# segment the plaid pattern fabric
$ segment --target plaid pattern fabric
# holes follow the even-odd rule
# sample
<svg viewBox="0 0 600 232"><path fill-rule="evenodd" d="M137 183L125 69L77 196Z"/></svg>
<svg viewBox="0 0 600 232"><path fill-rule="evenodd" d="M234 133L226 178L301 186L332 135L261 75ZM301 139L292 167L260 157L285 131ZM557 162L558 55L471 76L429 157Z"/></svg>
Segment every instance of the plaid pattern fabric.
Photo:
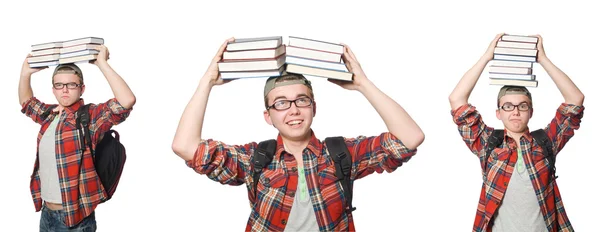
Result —
<svg viewBox="0 0 600 232"><path fill-rule="evenodd" d="M40 177L38 172L39 164L39 143L45 131L55 117L60 117L56 130L56 145L57 165L64 212L65 210L65 225L70 226L76 225L93 212L95 208L105 197L105 191L96 173L89 149L85 149L85 155L81 151L80 135L76 127L76 112L79 107L84 105L83 99L63 110L62 114L58 116L58 111L53 111L46 117L41 116L48 110L51 105L42 103L37 98L33 97L23 105L21 112L42 126L37 138L37 147L36 159L31 179L30 188L36 212L41 211L42 205L40 182ZM90 104L90 131L94 149L101 135L115 125L119 124L127 118L131 109L126 109L114 98L100 105ZM81 160L81 170L79 165Z"/></svg>
<svg viewBox="0 0 600 232"><path fill-rule="evenodd" d="M487 173L482 171L483 183L473 229L478 232L491 230L494 215L502 201L517 160L516 142L520 143L526 168L530 176L546 226L549 231L574 231L564 208L558 187L555 181L548 184L548 177L549 165L543 154L541 146L533 142L533 138L528 130L518 142L505 134L503 144L492 152L486 161L485 158L485 146L494 128L487 126L474 106L467 104L451 111L454 121L458 126L458 130L464 141L472 152L479 157L482 169L487 167ZM573 135L575 130L579 129L584 107L564 103L559 106L554 117L544 130L552 141L554 155L558 154Z"/></svg>
<svg viewBox="0 0 600 232"><path fill-rule="evenodd" d="M281 135L277 139L277 149L272 162L266 167L258 180L253 180L250 164L251 158L258 144L254 142L243 145L227 145L221 142L212 140L203 140L198 147L193 159L186 162L189 167L213 180L223 184L234 185L246 184L251 209L251 213L247 224L246 231L283 231L288 219L296 192L298 180L298 171L294 156L284 151ZM320 231L354 231L353 217L345 212L345 200L341 183L336 177L334 164L326 150L325 144L318 140L311 130L312 138L303 153L303 162L309 194L317 219ZM361 136L354 138L344 138L352 156L352 180L356 180L373 173L392 172L416 154L416 149L411 150L405 147L402 142L390 133L383 133L378 136L369 137ZM257 188L257 196L254 196L253 181L259 181Z"/></svg>

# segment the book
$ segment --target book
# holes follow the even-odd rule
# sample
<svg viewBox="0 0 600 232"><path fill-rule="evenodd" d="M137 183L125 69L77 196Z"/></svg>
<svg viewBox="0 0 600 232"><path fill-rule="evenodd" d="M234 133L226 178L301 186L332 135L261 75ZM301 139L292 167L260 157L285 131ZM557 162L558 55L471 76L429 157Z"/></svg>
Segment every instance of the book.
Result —
<svg viewBox="0 0 600 232"><path fill-rule="evenodd" d="M46 55L58 54L60 53L60 49L58 48L48 48L50 49L45 49L33 51L31 53L32 56L34 57Z"/></svg>
<svg viewBox="0 0 600 232"><path fill-rule="evenodd" d="M33 48L30 50L35 51L46 49L57 48L61 48L62 46L62 42L51 42L47 43L37 44L30 46Z"/></svg>
<svg viewBox="0 0 600 232"><path fill-rule="evenodd" d="M285 53L286 46L283 44L276 48L264 49L249 50L233 51L224 51L222 60L230 60L253 59L263 59L274 58L279 56Z"/></svg>
<svg viewBox="0 0 600 232"><path fill-rule="evenodd" d="M538 81L536 80L520 80L502 79L490 79L490 84L493 85L512 85L530 87L537 87L538 85Z"/></svg>
<svg viewBox="0 0 600 232"><path fill-rule="evenodd" d="M294 73L313 76L322 77L340 80L349 81L353 81L353 73L342 71L331 70L312 67L294 64L287 64L286 71L290 73Z"/></svg>
<svg viewBox="0 0 600 232"><path fill-rule="evenodd" d="M494 50L494 54L512 55L521 56L529 56L536 57L537 55L537 50L535 49L528 49L512 48L508 48L496 47Z"/></svg>
<svg viewBox="0 0 600 232"><path fill-rule="evenodd" d="M59 54L52 54L50 55L46 55L33 57L33 56L28 58L28 63L45 62L49 61L58 60L59 58Z"/></svg>
<svg viewBox="0 0 600 232"><path fill-rule="evenodd" d="M338 62L333 62L323 61L305 58L288 55L286 58L286 63L289 64L294 64L313 67L340 71L347 71L346 65L342 63Z"/></svg>
<svg viewBox="0 0 600 232"><path fill-rule="evenodd" d="M538 38L533 36L513 35L510 35L506 34L501 37L502 42L503 41L519 42L526 43L536 43L538 42Z"/></svg>
<svg viewBox="0 0 600 232"><path fill-rule="evenodd" d="M497 73L516 74L532 74L532 70L531 68L511 67L502 67L493 66L489 67L489 73Z"/></svg>
<svg viewBox="0 0 600 232"><path fill-rule="evenodd" d="M286 54L290 56L293 56L307 58L317 60L333 62L340 62L341 60L341 54L326 52L314 50L304 48L289 46L286 49Z"/></svg>
<svg viewBox="0 0 600 232"><path fill-rule="evenodd" d="M537 49L537 44L533 43L516 42L504 41L498 41L496 47L511 48L530 49Z"/></svg>
<svg viewBox="0 0 600 232"><path fill-rule="evenodd" d="M69 47L84 44L104 44L104 39L96 37L83 37L85 38L81 38L65 41L62 43L62 47Z"/></svg>
<svg viewBox="0 0 600 232"><path fill-rule="evenodd" d="M503 79L522 80L536 80L536 76L532 74L518 74L498 73L489 73L489 78L492 79Z"/></svg>
<svg viewBox="0 0 600 232"><path fill-rule="evenodd" d="M62 58L58 60L59 64L74 63L88 62L94 60L96 60L97 56L96 54L89 54L91 55L75 56L76 57Z"/></svg>
<svg viewBox="0 0 600 232"><path fill-rule="evenodd" d="M220 72L235 71L248 71L269 70L278 69L284 64L285 60L285 55L281 55L277 58L265 59L239 60L232 60L226 61L222 60L217 63Z"/></svg>
<svg viewBox="0 0 600 232"><path fill-rule="evenodd" d="M81 44L79 45L78 45L67 47L60 48L60 53L68 53L85 50L93 49L97 47L99 45L97 44Z"/></svg>
<svg viewBox="0 0 600 232"><path fill-rule="evenodd" d="M491 60L490 62L490 66L493 67L514 67L529 68L533 68L533 62L516 61L506 60Z"/></svg>
<svg viewBox="0 0 600 232"><path fill-rule="evenodd" d="M41 62L37 62L29 63L29 66L32 68L38 68L43 67L54 66L59 64L58 60L52 60L54 61Z"/></svg>
<svg viewBox="0 0 600 232"><path fill-rule="evenodd" d="M493 60L498 60L517 61L537 62L536 61L536 57L528 56L507 55L503 54L494 54Z"/></svg>
<svg viewBox="0 0 600 232"><path fill-rule="evenodd" d="M274 76L280 76L284 70L285 65L283 65L278 69L272 70L268 70L246 71L242 71L224 72L220 72L222 80L223 79L230 79L251 78L266 78Z"/></svg>
<svg viewBox="0 0 600 232"><path fill-rule="evenodd" d="M226 51L238 51L247 50L266 49L275 48L279 47L282 43L282 36L273 36L269 37L245 38L236 39L227 44Z"/></svg>
<svg viewBox="0 0 600 232"><path fill-rule="evenodd" d="M290 46L304 48L306 48L314 50L322 51L339 54L343 54L344 49L343 45L334 43L317 40L304 38L293 36L289 36L288 42Z"/></svg>
<svg viewBox="0 0 600 232"><path fill-rule="evenodd" d="M99 51L98 50L90 49L89 50L85 50L73 52L67 53L62 53L59 55L59 59L62 59L72 57L87 55L94 55L99 53Z"/></svg>

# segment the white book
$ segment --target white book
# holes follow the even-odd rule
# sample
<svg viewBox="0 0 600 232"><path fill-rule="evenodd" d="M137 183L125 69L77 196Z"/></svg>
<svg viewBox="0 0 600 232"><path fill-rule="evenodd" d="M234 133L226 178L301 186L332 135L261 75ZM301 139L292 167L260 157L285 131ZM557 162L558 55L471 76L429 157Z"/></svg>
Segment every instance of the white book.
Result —
<svg viewBox="0 0 600 232"><path fill-rule="evenodd" d="M52 54L50 55L46 55L42 56L32 57L27 58L29 64L30 63L43 62L57 60L59 59L59 54Z"/></svg>
<svg viewBox="0 0 600 232"><path fill-rule="evenodd" d="M494 54L493 60L500 60L517 61L536 62L536 57L528 56L522 56L510 55L498 54Z"/></svg>
<svg viewBox="0 0 600 232"><path fill-rule="evenodd" d="M353 73L340 71L331 70L312 67L293 64L287 64L286 71L289 73L296 73L306 75L321 77L334 79L348 81L353 81Z"/></svg>
<svg viewBox="0 0 600 232"><path fill-rule="evenodd" d="M97 48L98 44L79 44L81 45L77 45L69 47L60 48L60 53L67 53L79 51L91 49Z"/></svg>
<svg viewBox="0 0 600 232"><path fill-rule="evenodd" d="M266 37L248 38L244 38L236 39L232 42L229 42L226 48L226 51L238 51L245 50L266 49L275 48L279 47L282 43L282 36L274 36L272 37Z"/></svg>
<svg viewBox="0 0 600 232"><path fill-rule="evenodd" d="M532 74L532 69L530 68L510 67L504 67L492 66L490 67L489 68L489 72L492 73L497 73L516 74Z"/></svg>
<svg viewBox="0 0 600 232"><path fill-rule="evenodd" d="M218 61L218 67L220 72L237 71L248 71L269 70L278 69L284 64L285 60L285 55L282 55L275 59L248 60L246 61Z"/></svg>
<svg viewBox="0 0 600 232"><path fill-rule="evenodd" d="M533 57L537 56L537 50L533 49L528 49L510 48L496 47L494 50L494 54L514 55L525 56L533 56Z"/></svg>
<svg viewBox="0 0 600 232"><path fill-rule="evenodd" d="M537 87L538 85L538 81L536 80L521 80L501 79L490 79L490 84L493 85L503 85L501 86L508 85L512 85L528 87Z"/></svg>
<svg viewBox="0 0 600 232"><path fill-rule="evenodd" d="M330 62L311 59L292 56L288 55L286 58L286 63L291 64L295 64L314 67L327 69L341 71L347 71L345 64L338 62Z"/></svg>
<svg viewBox="0 0 600 232"><path fill-rule="evenodd" d="M60 49L58 48L48 48L50 49L46 49L34 51L30 54L35 57L36 56L50 55L54 54L58 54L60 53Z"/></svg>
<svg viewBox="0 0 600 232"><path fill-rule="evenodd" d="M225 51L223 54L223 60L249 59L261 59L274 58L279 56L285 53L285 45L280 45L278 48L268 49L249 50L237 51Z"/></svg>
<svg viewBox="0 0 600 232"><path fill-rule="evenodd" d="M251 78L266 78L274 76L280 76L285 66L283 64L280 69L270 70L249 71L227 72L220 72L221 78L224 79L230 79Z"/></svg>
<svg viewBox="0 0 600 232"><path fill-rule="evenodd" d="M324 61L335 62L340 62L341 60L341 54L326 52L314 50L290 46L289 45L286 49L286 55L306 58Z"/></svg>
<svg viewBox="0 0 600 232"><path fill-rule="evenodd" d="M62 45L62 47L69 47L78 45L83 44L104 44L104 39L96 37L87 37L83 38L80 38L72 40L64 41Z"/></svg>
<svg viewBox="0 0 600 232"><path fill-rule="evenodd" d="M59 64L71 63L75 63L88 62L96 59L98 55L94 54L92 55L87 55L71 57L67 58L59 59Z"/></svg>
<svg viewBox="0 0 600 232"><path fill-rule="evenodd" d="M83 51L79 51L67 53L61 53L59 58L61 59L66 58L72 57L79 56L94 54L98 54L100 52L97 50L81 50Z"/></svg>
<svg viewBox="0 0 600 232"><path fill-rule="evenodd" d="M498 73L489 73L489 78L492 79L504 79L523 80L535 80L536 78L536 76L531 74L516 74Z"/></svg>
<svg viewBox="0 0 600 232"><path fill-rule="evenodd" d="M340 54L343 54L344 47L340 44L310 39L297 37L293 36L289 36L288 42L290 46L305 48L316 50L323 51Z"/></svg>
<svg viewBox="0 0 600 232"><path fill-rule="evenodd" d="M531 36L513 35L503 35L501 38L502 41L520 42L527 43L537 43L539 38Z"/></svg>
<svg viewBox="0 0 600 232"><path fill-rule="evenodd" d="M37 44L30 46L32 47L32 51L43 50L43 49L58 48L62 47L62 42L51 42L47 43Z"/></svg>
<svg viewBox="0 0 600 232"><path fill-rule="evenodd" d="M54 61L41 62L29 63L29 66L32 68L36 68L52 66L57 65L59 64L58 60L54 60Z"/></svg>
<svg viewBox="0 0 600 232"><path fill-rule="evenodd" d="M529 49L537 49L537 45L534 43L513 42L508 41L498 41L496 47L512 48Z"/></svg>
<svg viewBox="0 0 600 232"><path fill-rule="evenodd" d="M516 61L506 60L491 60L490 62L490 66L495 67L493 66L500 67L514 67L529 68L533 68L533 62Z"/></svg>

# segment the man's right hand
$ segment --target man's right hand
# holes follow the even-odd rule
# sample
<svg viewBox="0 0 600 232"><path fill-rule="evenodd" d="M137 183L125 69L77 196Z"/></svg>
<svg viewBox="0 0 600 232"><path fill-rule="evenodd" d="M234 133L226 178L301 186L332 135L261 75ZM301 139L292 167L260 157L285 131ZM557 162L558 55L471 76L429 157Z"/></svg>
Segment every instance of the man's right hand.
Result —
<svg viewBox="0 0 600 232"><path fill-rule="evenodd" d="M226 48L228 43L234 41L234 37L227 39L221 46L216 54L213 58L203 78L210 82L211 85L220 85L228 82L232 80L223 80L220 75L218 67L218 63L222 58L224 52Z"/></svg>
<svg viewBox="0 0 600 232"><path fill-rule="evenodd" d="M23 63L21 72L21 76L26 76L28 77L32 75L32 74L47 68L48 67L32 68L31 68L28 62L28 58L32 57L31 53L30 55L29 53Z"/></svg>

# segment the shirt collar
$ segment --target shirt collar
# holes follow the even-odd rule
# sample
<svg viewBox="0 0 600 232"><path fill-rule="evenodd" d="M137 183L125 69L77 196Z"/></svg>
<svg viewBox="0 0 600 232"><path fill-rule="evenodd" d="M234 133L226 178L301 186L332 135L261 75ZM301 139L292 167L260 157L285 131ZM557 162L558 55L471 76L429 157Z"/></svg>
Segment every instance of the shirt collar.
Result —
<svg viewBox="0 0 600 232"><path fill-rule="evenodd" d="M307 145L306 149L307 148L314 154L318 157L322 156L321 150L322 152L322 144L317 138L314 132L311 128L310 132L311 133L311 137L308 144ZM278 161L281 155L285 150L281 134L280 133L277 137L277 144L276 153L274 158Z"/></svg>

